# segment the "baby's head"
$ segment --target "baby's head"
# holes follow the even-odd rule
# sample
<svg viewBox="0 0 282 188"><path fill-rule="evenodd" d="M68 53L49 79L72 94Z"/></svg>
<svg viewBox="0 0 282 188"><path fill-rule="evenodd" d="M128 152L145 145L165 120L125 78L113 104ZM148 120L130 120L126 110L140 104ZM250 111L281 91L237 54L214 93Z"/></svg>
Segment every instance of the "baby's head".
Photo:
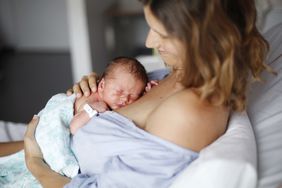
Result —
<svg viewBox="0 0 282 188"><path fill-rule="evenodd" d="M112 109L116 109L124 106L130 104L138 99L143 93L145 88L148 81L147 75L144 66L137 60L133 58L127 57L118 57L113 59L111 63L107 66L105 71L98 85L98 93L101 99Z"/></svg>

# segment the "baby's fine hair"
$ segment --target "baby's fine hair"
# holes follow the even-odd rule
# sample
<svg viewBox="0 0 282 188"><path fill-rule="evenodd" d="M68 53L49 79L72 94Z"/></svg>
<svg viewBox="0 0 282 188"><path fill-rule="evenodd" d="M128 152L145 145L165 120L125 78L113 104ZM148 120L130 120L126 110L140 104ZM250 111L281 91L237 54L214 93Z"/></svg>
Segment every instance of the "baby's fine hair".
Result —
<svg viewBox="0 0 282 188"><path fill-rule="evenodd" d="M145 85L148 81L148 79L146 71L143 65L136 59L131 57L122 56L112 59L111 61L106 67L106 68L102 76L102 78L107 78L107 76L111 75L112 72L118 68L122 68L129 73L133 75L136 79L141 80Z"/></svg>

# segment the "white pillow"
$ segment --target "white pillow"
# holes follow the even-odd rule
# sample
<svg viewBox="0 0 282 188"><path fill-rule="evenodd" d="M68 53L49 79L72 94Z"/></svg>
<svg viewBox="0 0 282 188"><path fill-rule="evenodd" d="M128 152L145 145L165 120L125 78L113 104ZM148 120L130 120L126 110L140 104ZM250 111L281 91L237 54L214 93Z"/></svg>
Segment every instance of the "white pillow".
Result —
<svg viewBox="0 0 282 188"><path fill-rule="evenodd" d="M231 117L228 128L225 134L218 139L213 143L201 151L198 159L191 163L175 181L170 188L182 188L186 187L209 188L213 187L216 188L255 188L257 180L256 165L256 144L252 128L248 117L246 113L238 114L233 113Z"/></svg>
<svg viewBox="0 0 282 188"><path fill-rule="evenodd" d="M266 83L254 83L250 89L249 96L249 106L247 110L249 116L254 129L255 134L258 146L258 188L276 188L280 185L282 188L282 23L272 28L265 34L265 38L270 42L270 52L266 62L278 73L277 77L265 72L262 76Z"/></svg>

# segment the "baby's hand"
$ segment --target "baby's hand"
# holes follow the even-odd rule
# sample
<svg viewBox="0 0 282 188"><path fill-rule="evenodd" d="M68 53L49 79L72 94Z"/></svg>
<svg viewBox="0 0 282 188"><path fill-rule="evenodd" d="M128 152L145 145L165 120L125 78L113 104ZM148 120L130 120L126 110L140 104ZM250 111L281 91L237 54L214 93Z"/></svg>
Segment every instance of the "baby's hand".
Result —
<svg viewBox="0 0 282 188"><path fill-rule="evenodd" d="M145 88L145 93L146 93L152 89L153 87L158 85L159 83L159 81L157 80L152 80L148 82Z"/></svg>
<svg viewBox="0 0 282 188"><path fill-rule="evenodd" d="M99 112L104 112L108 110L109 110L109 108L105 102L101 101L95 101L97 102L88 103L92 108Z"/></svg>

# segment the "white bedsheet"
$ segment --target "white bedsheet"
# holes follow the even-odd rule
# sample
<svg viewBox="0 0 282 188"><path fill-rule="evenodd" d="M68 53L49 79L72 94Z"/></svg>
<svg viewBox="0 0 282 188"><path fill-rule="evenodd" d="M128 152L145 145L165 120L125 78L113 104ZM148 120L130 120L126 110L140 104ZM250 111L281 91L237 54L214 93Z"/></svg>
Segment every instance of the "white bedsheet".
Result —
<svg viewBox="0 0 282 188"><path fill-rule="evenodd" d="M23 136L26 129L26 124L22 123L18 123L10 122L0 121L0 142L4 142L13 141L23 140Z"/></svg>

